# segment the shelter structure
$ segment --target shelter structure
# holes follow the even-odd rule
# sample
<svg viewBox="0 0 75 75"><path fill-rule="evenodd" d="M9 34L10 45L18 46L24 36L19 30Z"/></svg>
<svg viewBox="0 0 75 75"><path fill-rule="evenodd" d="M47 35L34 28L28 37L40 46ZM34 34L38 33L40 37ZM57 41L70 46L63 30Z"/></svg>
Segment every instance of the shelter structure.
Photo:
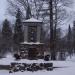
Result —
<svg viewBox="0 0 75 75"><path fill-rule="evenodd" d="M40 57L44 55L44 48L43 50L44 44L42 38L42 28L43 22L34 18L31 18L27 20L23 20L22 24L24 29L24 43L23 41L20 45L20 49L21 55L30 59L38 59L36 58Z"/></svg>

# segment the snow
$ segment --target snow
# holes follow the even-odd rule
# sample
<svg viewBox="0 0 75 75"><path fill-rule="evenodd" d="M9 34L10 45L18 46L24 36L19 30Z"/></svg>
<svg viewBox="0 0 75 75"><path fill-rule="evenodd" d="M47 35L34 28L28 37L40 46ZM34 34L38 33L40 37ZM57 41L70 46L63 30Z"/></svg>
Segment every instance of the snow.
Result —
<svg viewBox="0 0 75 75"><path fill-rule="evenodd" d="M17 72L9 74L9 72L5 70L0 71L0 75L47 75L45 74L50 75L75 75L75 62L67 61L50 61L53 62L54 66L60 67L61 68L57 68L52 71L48 71L42 70L44 71L31 72L26 71L24 72Z"/></svg>
<svg viewBox="0 0 75 75"><path fill-rule="evenodd" d="M75 62L75 55L74 55L70 57L67 57L67 61Z"/></svg>
<svg viewBox="0 0 75 75"><path fill-rule="evenodd" d="M0 59L0 65L10 65L10 63L14 61L13 55L9 54L7 54L5 58Z"/></svg>
<svg viewBox="0 0 75 75"><path fill-rule="evenodd" d="M50 75L75 75L75 56L73 56L70 60L70 57L68 57L66 61L49 61L48 62L52 62L54 66L54 67L58 67L60 68L56 68L52 71L46 71L46 70L34 72L27 72L29 71L21 72L17 72L9 74L9 71L5 70L0 70L0 75L47 75L45 74ZM13 59L11 55L8 55L7 58L4 58L0 60L0 64L1 64L14 61L16 62L20 62L23 63L21 62L30 63L37 62L38 63L42 62L43 63L48 63L46 62L48 61L41 60L29 60L25 59L18 61L13 60ZM4 61L6 62L3 62Z"/></svg>
<svg viewBox="0 0 75 75"><path fill-rule="evenodd" d="M14 60L14 58L4 58L0 60L0 65L9 65L13 62L18 63L49 63L51 61L48 62L40 59L38 60L32 60L24 59L18 60Z"/></svg>
<svg viewBox="0 0 75 75"><path fill-rule="evenodd" d="M40 20L38 20L34 18L31 18L22 22L43 22Z"/></svg>
<svg viewBox="0 0 75 75"><path fill-rule="evenodd" d="M22 59L18 61L13 61L16 63L29 63L27 64L32 63L50 63L50 61L48 62L49 61L40 60L42 59L36 60L30 60L26 59Z"/></svg>
<svg viewBox="0 0 75 75"><path fill-rule="evenodd" d="M27 44L31 45L36 44L34 45L43 44L45 43L35 42L24 42L20 44Z"/></svg>

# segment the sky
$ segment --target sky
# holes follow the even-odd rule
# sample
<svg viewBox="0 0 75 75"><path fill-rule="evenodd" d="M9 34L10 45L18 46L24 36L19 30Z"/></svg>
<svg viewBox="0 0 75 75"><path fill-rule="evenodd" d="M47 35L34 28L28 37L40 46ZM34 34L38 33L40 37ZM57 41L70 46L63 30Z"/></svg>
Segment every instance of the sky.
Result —
<svg viewBox="0 0 75 75"><path fill-rule="evenodd" d="M6 0L0 0L0 21L4 20L6 18L6 14L5 16L6 13L6 10L7 4Z"/></svg>
<svg viewBox="0 0 75 75"><path fill-rule="evenodd" d="M7 7L8 5L7 0L0 0L0 21L1 23L4 19L8 18L6 19L12 20L13 18L7 15ZM74 4L71 8L67 9L69 8L66 9L68 13L72 13L71 14L69 17L69 19L67 23L69 24L62 26L64 30L65 29L69 27L67 25L71 24L72 27L72 22L74 18L73 14L75 14L75 13L72 12L73 10L75 12L75 2ZM74 1L75 1L75 0L74 0Z"/></svg>
<svg viewBox="0 0 75 75"><path fill-rule="evenodd" d="M10 14L9 16L7 12L7 7L8 5L7 0L0 0L0 22L1 22L5 19L7 19L11 21L12 23L13 17L11 16L10 18Z"/></svg>

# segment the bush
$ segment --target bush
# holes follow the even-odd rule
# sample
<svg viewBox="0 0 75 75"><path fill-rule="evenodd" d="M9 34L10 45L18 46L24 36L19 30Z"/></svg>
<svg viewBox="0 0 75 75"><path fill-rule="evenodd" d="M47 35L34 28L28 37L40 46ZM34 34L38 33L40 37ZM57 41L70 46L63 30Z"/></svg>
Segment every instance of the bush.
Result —
<svg viewBox="0 0 75 75"><path fill-rule="evenodd" d="M44 57L45 62L46 61L49 61L49 57L51 56L47 55Z"/></svg>
<svg viewBox="0 0 75 75"><path fill-rule="evenodd" d="M17 61L18 59L19 61L20 57L18 54L14 54L14 58L15 57Z"/></svg>

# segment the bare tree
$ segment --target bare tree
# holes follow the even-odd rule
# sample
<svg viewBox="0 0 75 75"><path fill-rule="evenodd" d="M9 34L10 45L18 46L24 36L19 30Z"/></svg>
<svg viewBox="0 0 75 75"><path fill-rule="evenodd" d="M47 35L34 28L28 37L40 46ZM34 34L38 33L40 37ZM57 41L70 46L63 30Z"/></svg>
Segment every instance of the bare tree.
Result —
<svg viewBox="0 0 75 75"><path fill-rule="evenodd" d="M49 26L50 28L49 23L49 13L50 15L49 8L49 0L7 0L9 4L8 9L9 9L9 13L13 15L15 15L16 12L18 8L19 8L22 13L24 18L25 18L26 14L26 12L28 4L28 2L31 8L32 16L36 17L37 19L41 18L43 21L45 25L46 26L47 26L45 30L48 32L49 32ZM54 4L53 7L56 7L52 10L57 9L56 12L57 10L57 24L60 25L61 23L61 25L65 23L65 20L69 17L67 16L71 16L71 14L68 14L66 10L67 7L71 7L69 6L72 5L73 1L71 0L67 0L63 1L63 0L53 0ZM55 2L55 1L56 1L56 5Z"/></svg>
<svg viewBox="0 0 75 75"><path fill-rule="evenodd" d="M20 9L22 13L22 14L24 17L24 19L26 15L26 11L29 4L30 5L32 12L32 16L36 17L38 20L39 15L39 11L42 9L43 1L37 0L7 0L9 4L8 9L8 13L11 13L9 14L14 15L17 11L17 9ZM13 12L12 10L13 8Z"/></svg>

